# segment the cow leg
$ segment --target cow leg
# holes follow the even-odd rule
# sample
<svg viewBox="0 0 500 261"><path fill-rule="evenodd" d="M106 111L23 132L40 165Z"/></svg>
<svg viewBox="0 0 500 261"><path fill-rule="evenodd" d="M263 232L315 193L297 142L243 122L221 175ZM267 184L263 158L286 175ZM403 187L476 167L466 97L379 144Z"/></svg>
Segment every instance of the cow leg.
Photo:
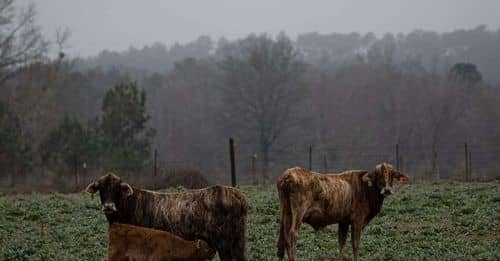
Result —
<svg viewBox="0 0 500 261"><path fill-rule="evenodd" d="M283 224L283 220L282 220L281 219L280 228L279 237L277 243L277 256L279 261L282 261L284 257L285 245L285 238ZM282 218L283 219L283 216Z"/></svg>
<svg viewBox="0 0 500 261"><path fill-rule="evenodd" d="M110 261L114 261L118 260L118 256L116 252L117 251L109 250L108 251L108 260Z"/></svg>
<svg viewBox="0 0 500 261"><path fill-rule="evenodd" d="M304 216L303 211L301 214L297 216L297 220L298 220L295 224L295 228L293 233L294 233L292 240L293 240L292 245L293 253L296 259L297 257L297 248L296 246L298 234L302 221L303 216Z"/></svg>
<svg viewBox="0 0 500 261"><path fill-rule="evenodd" d="M288 258L288 260L294 260L294 256L292 250L292 236L290 232L291 231L292 217L292 213L288 214L290 215L285 215L283 218L283 227L284 243Z"/></svg>
<svg viewBox="0 0 500 261"><path fill-rule="evenodd" d="M233 242L232 248L230 250L232 258L237 261L247 261L246 248L246 241L245 230L240 230L235 238ZM239 226L244 228L247 225L244 223ZM232 230L235 231L237 230Z"/></svg>
<svg viewBox="0 0 500 261"><path fill-rule="evenodd" d="M124 258L124 254L120 252L120 249L124 249L120 246L114 245L116 246L111 247L110 245L108 248L108 261L117 261Z"/></svg>
<svg viewBox="0 0 500 261"><path fill-rule="evenodd" d="M211 242L214 242L214 247L218 253L220 261L247 261L246 250L246 238L245 234L246 228L246 220L243 219L239 221L232 221L235 223L226 223L225 228L221 229L225 233L220 233L215 237L210 239Z"/></svg>
<svg viewBox="0 0 500 261"><path fill-rule="evenodd" d="M360 260L359 249L361 237L361 233L364 225L353 223L351 225L351 234L352 238L351 238L353 250L354 261L358 261Z"/></svg>
<svg viewBox="0 0 500 261"><path fill-rule="evenodd" d="M223 261L233 261L233 259L231 254L226 247L217 246L216 249L218 255L220 260Z"/></svg>
<svg viewBox="0 0 500 261"><path fill-rule="evenodd" d="M292 198L291 203L292 201L291 208L292 212L291 219L291 223L289 233L288 252L289 261L293 261L297 259L296 248L296 243L298 232L299 231L306 208L304 204L295 199L295 202Z"/></svg>
<svg viewBox="0 0 500 261"><path fill-rule="evenodd" d="M244 250L240 250L240 248L234 244L231 243L232 239L230 238L220 238L221 243L217 243L215 247L216 250L220 260L223 261L245 261L247 260L246 256L246 252Z"/></svg>
<svg viewBox="0 0 500 261"><path fill-rule="evenodd" d="M338 232L339 250L339 254L338 259L340 260L344 260L345 258L345 248L347 237L349 226L349 224L347 223L339 223L338 228Z"/></svg>
<svg viewBox="0 0 500 261"><path fill-rule="evenodd" d="M290 227L286 233L285 239L288 258L289 261L295 261L296 259L296 232L294 228Z"/></svg>
<svg viewBox="0 0 500 261"><path fill-rule="evenodd" d="M223 254L219 253L219 259L222 261L233 261L233 258L228 254L227 253Z"/></svg>
<svg viewBox="0 0 500 261"><path fill-rule="evenodd" d="M208 238L207 242L213 242L210 245L211 248L215 249L220 261L232 261L231 253L230 250L231 246L230 245L233 238L223 234L218 234L217 236Z"/></svg>

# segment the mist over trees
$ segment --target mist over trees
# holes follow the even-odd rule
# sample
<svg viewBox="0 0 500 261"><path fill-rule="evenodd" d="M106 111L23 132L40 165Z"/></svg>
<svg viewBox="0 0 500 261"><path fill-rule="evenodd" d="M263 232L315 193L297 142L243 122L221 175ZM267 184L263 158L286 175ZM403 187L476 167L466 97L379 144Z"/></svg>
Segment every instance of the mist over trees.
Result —
<svg viewBox="0 0 500 261"><path fill-rule="evenodd" d="M120 52L104 50L94 57L80 60L77 63L77 68L81 70L86 70L96 68L101 68L105 70L110 69L118 69L122 71L126 71L140 73L165 73L174 67L175 62L191 57L201 58L205 58L209 56L213 50L214 46L211 38L207 36L201 36L197 39L184 45L176 44L168 48L163 44L157 42L139 49L131 46L126 52Z"/></svg>
<svg viewBox="0 0 500 261"><path fill-rule="evenodd" d="M473 29L441 33L417 30L407 34L387 34L381 37L371 34L325 34L311 33L300 35L295 40L282 33L274 37L266 34L251 34L244 38L235 40L220 39L215 42L205 35L192 42L168 47L160 43L123 52L103 51L97 56L88 58L70 57L47 58L44 42L37 30L31 31L33 42L23 59L0 68L6 80L0 82L0 184L12 186L36 180L72 180L75 172L82 178L100 175L105 171L115 170L126 175L152 175L153 151L157 150L159 165L166 168L179 165L200 170L210 182L226 182L228 177L228 137L236 139L238 176L247 180L255 170L263 181L275 178L285 168L297 165L307 167L309 146L313 149L313 169L334 171L350 168L368 168L380 161L400 162L400 168L419 178L463 177L464 142L472 150L475 178L495 177L500 155L497 149L500 144L500 72L500 29L494 32L480 25ZM10 57L25 44L16 41L0 46L0 53ZM12 23L0 24L0 40L7 39ZM400 159L395 159L394 144L399 145ZM256 170L251 167L255 155L257 159ZM28 28L37 28L30 21ZM5 5L13 1L0 1Z"/></svg>
<svg viewBox="0 0 500 261"><path fill-rule="evenodd" d="M379 63L390 63L396 65L403 70L412 73L426 72L431 73L447 74L450 67L456 63L465 62L475 64L483 75L485 80L491 83L500 83L500 78L498 68L500 64L500 29L492 30L483 25L470 29L459 29L451 32L439 33L423 30L415 30L409 33L387 33L379 37L373 33L360 34L355 32L348 34L337 33L327 34L321 34L315 32L300 34L292 43L303 61L311 65L321 67L341 67L347 63L354 63L359 61ZM99 67L105 70L113 68L138 73L164 73L172 69L176 62L189 57L199 59L210 57L220 57L232 51L238 51L224 37L216 41L207 36L202 36L197 39L184 45L178 44L168 47L164 44L157 43L141 48L130 47L126 52L104 51L94 57L79 59L78 68L83 70Z"/></svg>

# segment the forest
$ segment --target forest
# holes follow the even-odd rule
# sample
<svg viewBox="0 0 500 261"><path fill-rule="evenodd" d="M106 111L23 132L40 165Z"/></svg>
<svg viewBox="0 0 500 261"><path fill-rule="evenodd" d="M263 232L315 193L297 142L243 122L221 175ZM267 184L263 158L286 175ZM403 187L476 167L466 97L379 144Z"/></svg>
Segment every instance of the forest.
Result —
<svg viewBox="0 0 500 261"><path fill-rule="evenodd" d="M259 33L232 40L202 36L191 42L169 46L159 42L143 47L131 47L126 51L104 50L93 57L73 57L65 53L65 42L72 37L69 31L61 31L54 40L45 39L36 23L34 6L19 13L12 6L13 1L1 1L0 12L0 143L0 187L11 189L49 188L59 190L66 186L78 190L89 180L109 171L140 179L174 172L211 183L229 183L228 138L235 138L238 181L245 183L270 183L288 167L303 166L322 172L332 172L353 168L371 168L375 163L386 161L395 164L416 179L469 179L486 180L498 177L500 136L500 30L480 25L471 29L460 29L443 33L422 30L378 36L373 33L306 33L293 38L284 33L275 35ZM55 48L57 55L50 55Z"/></svg>

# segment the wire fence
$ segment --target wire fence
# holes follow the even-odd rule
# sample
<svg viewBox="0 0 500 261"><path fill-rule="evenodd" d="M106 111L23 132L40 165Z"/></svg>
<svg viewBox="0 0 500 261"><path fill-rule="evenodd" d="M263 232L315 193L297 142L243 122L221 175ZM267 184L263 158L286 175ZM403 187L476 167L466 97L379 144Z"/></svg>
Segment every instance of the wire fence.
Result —
<svg viewBox="0 0 500 261"><path fill-rule="evenodd" d="M356 169L370 170L383 161L389 163L396 168L410 176L413 181L426 180L439 180L448 179L470 181L481 181L500 179L500 175L497 170L500 169L500 149L487 143L461 144L451 144L436 146L408 146L400 145L352 146L300 145L269 151L267 174L264 170L264 163L262 155L248 146L240 145L236 141L234 146L235 180L236 184L273 183L286 169L297 166L323 173L337 173L345 170ZM187 159L181 155L176 158L166 158L155 152L152 166L147 166L145 171L134 176L122 173L125 178L140 181L145 184L186 185L193 187L198 187L204 184L232 184L229 144L225 148L210 154ZM49 171L46 166L39 166L33 173L29 173L22 178L16 178L15 182L6 176L0 180L0 190L9 190L13 188L21 191L44 190L67 191L79 191L90 181L103 174L105 170L98 166L72 167L64 171Z"/></svg>
<svg viewBox="0 0 500 261"><path fill-rule="evenodd" d="M351 169L363 169L368 170L382 162L390 163L396 168L408 174L414 180L434 180L449 179L471 181L499 179L500 175L497 171L500 167L500 149L493 147L488 144L468 144L464 143L444 146L431 146L407 147L397 144L390 146L340 146L336 147L320 146L303 146L278 150L269 151L269 166L267 176L268 180L263 180L266 176L263 172L263 162L258 152L249 150L244 147L236 148L236 172L239 180L244 183L253 182L272 182L288 168L298 166L322 173L335 173ZM229 155L225 159L221 159L218 171L229 168ZM230 171L228 169L226 183L229 178Z"/></svg>

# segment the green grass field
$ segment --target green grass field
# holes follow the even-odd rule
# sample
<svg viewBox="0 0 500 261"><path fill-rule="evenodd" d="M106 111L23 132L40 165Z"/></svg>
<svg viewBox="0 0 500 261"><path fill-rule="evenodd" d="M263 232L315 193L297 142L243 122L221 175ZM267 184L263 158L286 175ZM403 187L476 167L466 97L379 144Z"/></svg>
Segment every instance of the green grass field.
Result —
<svg viewBox="0 0 500 261"><path fill-rule="evenodd" d="M500 183L466 183L451 182L436 184L412 184L399 189L385 201L381 212L364 230L361 243L361 256L363 260L500 260ZM0 195L0 260L104 260L106 256L107 237L106 232L107 224L104 216L99 210L99 196L93 197L85 193L71 194L35 194ZM242 191L248 196L250 203L250 214L248 228L248 251L250 260L275 260L275 244L278 232L279 208L277 194L273 186L242 186ZM298 253L300 260L329 260L337 254L338 247L335 224L317 232L307 225L303 225L299 234ZM352 258L350 245L348 241L348 256Z"/></svg>

